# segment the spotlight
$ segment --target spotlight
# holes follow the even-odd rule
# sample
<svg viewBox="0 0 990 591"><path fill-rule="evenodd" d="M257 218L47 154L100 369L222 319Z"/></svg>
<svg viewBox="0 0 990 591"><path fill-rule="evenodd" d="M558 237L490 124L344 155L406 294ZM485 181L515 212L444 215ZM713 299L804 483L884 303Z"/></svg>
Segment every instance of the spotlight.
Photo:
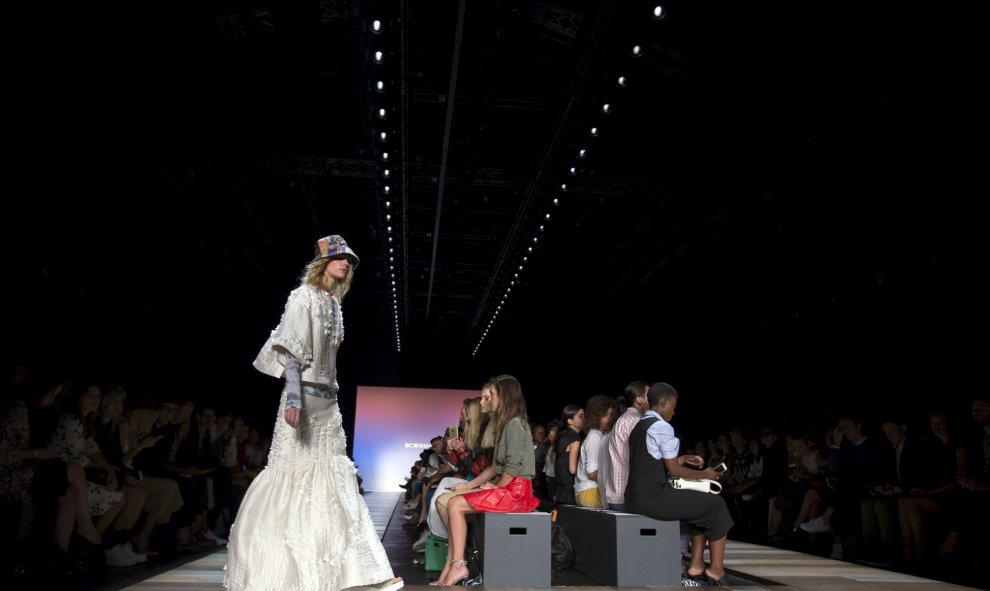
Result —
<svg viewBox="0 0 990 591"><path fill-rule="evenodd" d="M577 171L576 167L570 167L568 171L569 174L573 176L575 176L577 175Z"/></svg>
<svg viewBox="0 0 990 591"><path fill-rule="evenodd" d="M642 49L640 45L634 45L631 51L633 56L638 57L642 56Z"/></svg>
<svg viewBox="0 0 990 591"><path fill-rule="evenodd" d="M663 19L666 15L666 10L662 6L658 5L653 9L653 18L659 20Z"/></svg>
<svg viewBox="0 0 990 591"><path fill-rule="evenodd" d="M589 135L593 137L597 137L599 135L599 131L597 127L591 127L589 131Z"/></svg>
<svg viewBox="0 0 990 591"><path fill-rule="evenodd" d="M582 149L578 151L578 154L579 158L586 158L588 153L586 149Z"/></svg>
<svg viewBox="0 0 990 591"><path fill-rule="evenodd" d="M381 156L381 159L384 161L388 161L390 156L388 152L383 152Z"/></svg>
<svg viewBox="0 0 990 591"><path fill-rule="evenodd" d="M384 92L385 86L385 85L384 81L378 80L375 85L376 91L380 92Z"/></svg>
<svg viewBox="0 0 990 591"><path fill-rule="evenodd" d="M602 105L601 109L602 113L606 114L610 113L611 109L611 108L610 104L606 103Z"/></svg>
<svg viewBox="0 0 990 591"><path fill-rule="evenodd" d="M384 169L383 172L383 176L387 178L390 177L390 169Z"/></svg>
<svg viewBox="0 0 990 591"><path fill-rule="evenodd" d="M383 52L379 51L375 51L373 56L373 60L374 62L379 64L383 63L384 59L384 55Z"/></svg>
<svg viewBox="0 0 990 591"><path fill-rule="evenodd" d="M391 189L389 185L384 185L383 189L385 194L389 194Z"/></svg>
<svg viewBox="0 0 990 591"><path fill-rule="evenodd" d="M383 108L379 108L377 112L377 114L378 118L382 119L386 119L387 115L387 111Z"/></svg>
<svg viewBox="0 0 990 591"><path fill-rule="evenodd" d="M627 81L626 77L623 76L619 76L616 81L617 86L621 87L625 87L627 85Z"/></svg>
<svg viewBox="0 0 990 591"><path fill-rule="evenodd" d="M377 20L373 20L371 26L371 30L375 33L380 33L382 29L382 25L381 21L376 19Z"/></svg>
<svg viewBox="0 0 990 591"><path fill-rule="evenodd" d="M388 137L388 133L383 131L379 133L378 137L380 141L387 141Z"/></svg>

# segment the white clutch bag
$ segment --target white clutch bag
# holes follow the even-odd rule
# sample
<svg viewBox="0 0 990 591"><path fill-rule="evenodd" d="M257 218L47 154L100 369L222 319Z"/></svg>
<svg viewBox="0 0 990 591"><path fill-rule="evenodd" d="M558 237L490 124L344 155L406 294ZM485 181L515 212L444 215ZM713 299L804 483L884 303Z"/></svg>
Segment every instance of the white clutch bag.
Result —
<svg viewBox="0 0 990 591"><path fill-rule="evenodd" d="M707 479L699 479L669 478L669 485L676 489L690 490L714 494L719 494L722 490L722 486L718 481Z"/></svg>

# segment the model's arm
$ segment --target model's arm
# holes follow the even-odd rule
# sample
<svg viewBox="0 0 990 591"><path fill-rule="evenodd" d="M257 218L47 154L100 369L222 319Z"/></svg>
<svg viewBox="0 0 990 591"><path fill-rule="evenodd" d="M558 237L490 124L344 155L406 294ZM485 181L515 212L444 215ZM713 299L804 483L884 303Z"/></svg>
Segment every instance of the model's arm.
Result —
<svg viewBox="0 0 990 591"><path fill-rule="evenodd" d="M292 353L285 351L284 356L286 384L287 388L285 410L285 420L290 426L295 427L299 424L300 410L302 406L301 399L301 363Z"/></svg>

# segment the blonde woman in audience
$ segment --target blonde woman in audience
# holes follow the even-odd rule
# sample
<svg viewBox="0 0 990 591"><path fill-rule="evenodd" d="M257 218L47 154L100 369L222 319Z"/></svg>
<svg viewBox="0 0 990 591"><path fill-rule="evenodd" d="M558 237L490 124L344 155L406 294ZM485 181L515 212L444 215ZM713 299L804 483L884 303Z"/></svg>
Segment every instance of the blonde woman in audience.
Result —
<svg viewBox="0 0 990 591"><path fill-rule="evenodd" d="M438 504L438 499L456 485L473 481L488 465L476 465L475 461L482 449L482 427L488 424L487 415L484 411L486 407L490 410L490 400L483 405L481 397L474 397L466 401L462 408L462 436L447 441L449 453L448 460L467 472L467 478L447 477L440 480L430 506L427 520L428 534L447 539L447 528L441 513L446 514L446 503L442 506ZM414 550L419 550L414 543Z"/></svg>
<svg viewBox="0 0 990 591"><path fill-rule="evenodd" d="M827 456L820 452L812 439L807 434L801 434L790 439L787 447L789 456L788 461L788 482L769 502L768 525L768 537L772 540L793 532L800 524L807 520L813 504L807 494L810 489L825 485L819 470L824 462L827 466Z"/></svg>
<svg viewBox="0 0 990 591"><path fill-rule="evenodd" d="M107 461L125 476L125 482L144 491L147 496L143 510L146 514L143 524L132 541L125 544L125 549L140 554L149 555L158 554L150 549L151 536L155 527L169 522L172 515L182 507L183 503L178 484L172 479L149 476L134 469L133 462L139 453L154 446L160 438L149 434L132 445L130 435L130 424L123 416L126 392L119 384L110 388L103 395L94 425L94 437Z"/></svg>
<svg viewBox="0 0 990 591"><path fill-rule="evenodd" d="M495 424L492 407L493 387L490 383L486 383L482 390L479 403L479 409L482 415L481 437L478 449L472 462L471 471L473 478L469 481L452 485L447 492L434 497L434 503L442 525L438 530L443 532L443 537L449 537L449 516L448 509L449 501L456 496L463 495L479 489L484 485L493 481L496 475L493 463L495 440ZM429 584L438 585L443 580L443 576L448 568L446 564L439 578ZM448 562L450 558L448 545Z"/></svg>

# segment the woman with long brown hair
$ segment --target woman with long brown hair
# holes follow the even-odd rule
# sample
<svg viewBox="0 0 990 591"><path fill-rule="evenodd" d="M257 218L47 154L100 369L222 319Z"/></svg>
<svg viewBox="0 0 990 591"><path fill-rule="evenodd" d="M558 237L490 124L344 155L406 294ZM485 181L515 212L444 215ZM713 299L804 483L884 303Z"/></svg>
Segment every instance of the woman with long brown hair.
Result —
<svg viewBox="0 0 990 591"><path fill-rule="evenodd" d="M500 375L485 385L492 393L492 406L495 441L494 472L497 478L494 483L488 482L478 490L450 499L447 507L449 524L448 562L437 582L441 585L453 585L459 583L469 576L464 554L467 534L466 514L482 512L531 512L537 508L539 501L533 496L531 480L535 474L535 459L529 422L521 386L515 377L508 375Z"/></svg>

